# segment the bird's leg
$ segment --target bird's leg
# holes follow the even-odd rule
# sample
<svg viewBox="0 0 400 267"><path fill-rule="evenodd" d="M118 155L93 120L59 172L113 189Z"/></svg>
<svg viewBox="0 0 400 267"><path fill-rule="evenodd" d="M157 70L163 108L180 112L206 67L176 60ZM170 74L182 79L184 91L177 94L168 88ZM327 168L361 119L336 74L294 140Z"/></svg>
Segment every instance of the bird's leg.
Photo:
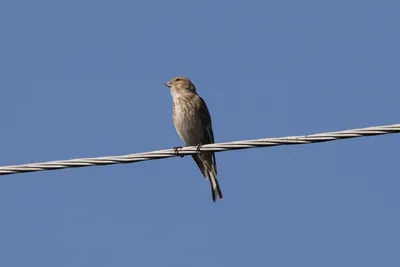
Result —
<svg viewBox="0 0 400 267"><path fill-rule="evenodd" d="M177 155L181 157L182 158L185 156L183 155L179 155L179 150L182 149L182 146L177 146L173 148L176 154Z"/></svg>

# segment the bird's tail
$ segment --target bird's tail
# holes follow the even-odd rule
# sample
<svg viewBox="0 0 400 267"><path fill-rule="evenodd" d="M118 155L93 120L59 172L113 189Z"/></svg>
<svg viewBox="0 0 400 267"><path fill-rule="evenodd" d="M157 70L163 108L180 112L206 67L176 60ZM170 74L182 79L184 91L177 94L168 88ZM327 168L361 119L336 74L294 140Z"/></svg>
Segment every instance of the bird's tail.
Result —
<svg viewBox="0 0 400 267"><path fill-rule="evenodd" d="M212 196L213 201L216 202L217 198L223 199L223 197L221 189L218 182L216 165L214 157L214 163L212 160L212 154L208 155L201 155L201 159L199 155L192 155L193 158L196 163L204 176L204 177L210 181Z"/></svg>
<svg viewBox="0 0 400 267"><path fill-rule="evenodd" d="M211 165L208 169L209 179L211 187L212 196L213 202L216 202L217 197L219 197L221 199L223 199L223 197L221 189L219 185L216 171L214 165Z"/></svg>

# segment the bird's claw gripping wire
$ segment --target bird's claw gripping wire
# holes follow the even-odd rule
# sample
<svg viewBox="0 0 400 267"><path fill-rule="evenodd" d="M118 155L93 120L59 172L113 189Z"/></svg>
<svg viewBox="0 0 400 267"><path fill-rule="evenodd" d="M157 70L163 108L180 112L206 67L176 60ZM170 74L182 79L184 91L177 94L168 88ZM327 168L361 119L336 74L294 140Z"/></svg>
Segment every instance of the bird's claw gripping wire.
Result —
<svg viewBox="0 0 400 267"><path fill-rule="evenodd" d="M200 151L200 149L203 144L199 143L201 144L197 144L196 147L197 151Z"/></svg>
<svg viewBox="0 0 400 267"><path fill-rule="evenodd" d="M182 149L182 146L177 146L173 148L175 152L175 154L181 157L182 158L185 156L183 155L179 155L179 150Z"/></svg>

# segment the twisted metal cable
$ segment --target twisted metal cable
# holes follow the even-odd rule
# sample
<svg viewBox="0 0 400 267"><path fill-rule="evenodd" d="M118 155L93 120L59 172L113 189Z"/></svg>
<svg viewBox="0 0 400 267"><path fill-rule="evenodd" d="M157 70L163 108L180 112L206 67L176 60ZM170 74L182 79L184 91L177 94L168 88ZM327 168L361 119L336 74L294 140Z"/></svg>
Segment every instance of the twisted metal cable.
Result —
<svg viewBox="0 0 400 267"><path fill-rule="evenodd" d="M51 170L92 166L107 165L129 163L188 155L199 153L206 151L218 152L261 147L266 147L286 145L293 145L314 143L331 141L365 136L369 136L398 133L400 132L400 124L380 126L340 131L301 136L295 136L238 141L223 143L210 144L199 147L194 146L182 148L178 150L174 149L170 149L141 153L118 156L114 156L91 158L82 158L67 160L63 160L39 163L26 164L0 167L0 175L6 175L19 173L32 172Z"/></svg>

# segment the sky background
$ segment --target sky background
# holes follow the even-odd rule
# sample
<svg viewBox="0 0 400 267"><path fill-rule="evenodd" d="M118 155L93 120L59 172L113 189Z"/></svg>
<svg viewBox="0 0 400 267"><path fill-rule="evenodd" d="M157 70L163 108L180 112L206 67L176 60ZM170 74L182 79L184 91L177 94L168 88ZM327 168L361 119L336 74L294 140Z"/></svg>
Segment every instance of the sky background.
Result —
<svg viewBox="0 0 400 267"><path fill-rule="evenodd" d="M216 142L317 133L399 123L400 75L400 1L187 1L1 0L0 5L0 115L1 119L0 162L2 166L76 158L119 155L171 148L182 144L174 128L171 116L172 100L169 90L162 84L175 76L187 76L194 82L200 95L207 101L212 117ZM367 266L400 266L400 218L399 135L385 135L309 145L253 149L216 154L224 200L213 204L208 184L190 157L168 159L129 164L0 176L0 266L20 266L60 267L79 266Z"/></svg>

